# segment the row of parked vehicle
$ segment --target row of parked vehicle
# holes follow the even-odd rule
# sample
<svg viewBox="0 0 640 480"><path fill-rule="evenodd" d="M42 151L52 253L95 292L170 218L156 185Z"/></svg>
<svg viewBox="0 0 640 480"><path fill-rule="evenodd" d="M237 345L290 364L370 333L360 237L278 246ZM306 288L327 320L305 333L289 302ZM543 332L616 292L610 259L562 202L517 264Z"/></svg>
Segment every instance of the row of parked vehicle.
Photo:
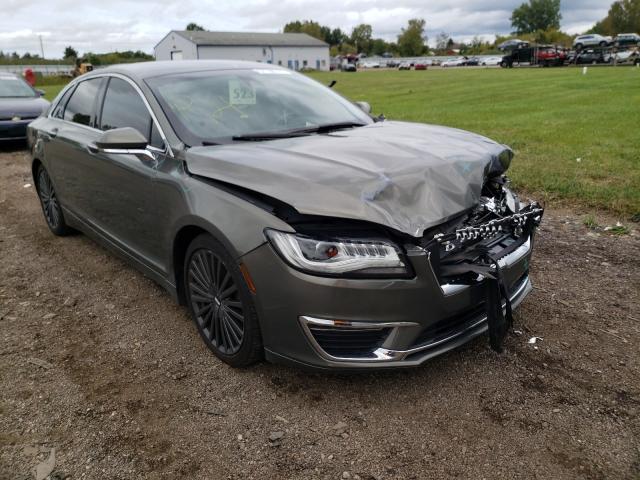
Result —
<svg viewBox="0 0 640 480"><path fill-rule="evenodd" d="M506 68L510 68L517 64L539 65L544 67L555 66L562 66L566 64L598 64L602 63L617 64L629 63L634 64L640 64L639 47L621 47L601 46L572 50L553 45L539 45L533 46L529 45L510 50L503 56L500 65Z"/></svg>

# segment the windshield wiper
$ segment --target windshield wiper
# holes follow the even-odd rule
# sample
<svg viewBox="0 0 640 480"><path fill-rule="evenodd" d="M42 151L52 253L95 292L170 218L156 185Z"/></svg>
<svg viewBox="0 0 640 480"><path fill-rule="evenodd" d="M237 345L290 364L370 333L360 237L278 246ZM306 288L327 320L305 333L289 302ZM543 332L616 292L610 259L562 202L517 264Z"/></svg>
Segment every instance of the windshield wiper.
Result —
<svg viewBox="0 0 640 480"><path fill-rule="evenodd" d="M231 140L246 141L258 141L276 139L289 138L303 136L318 133L326 133L337 130L364 126L368 124L357 122L335 122L337 123L319 125L277 132L265 132L239 135L233 136Z"/></svg>
<svg viewBox="0 0 640 480"><path fill-rule="evenodd" d="M299 131L285 131L281 132L261 132L249 134L245 134L232 136L232 140L237 141L258 141L276 139L280 139L304 136L308 135L313 132Z"/></svg>

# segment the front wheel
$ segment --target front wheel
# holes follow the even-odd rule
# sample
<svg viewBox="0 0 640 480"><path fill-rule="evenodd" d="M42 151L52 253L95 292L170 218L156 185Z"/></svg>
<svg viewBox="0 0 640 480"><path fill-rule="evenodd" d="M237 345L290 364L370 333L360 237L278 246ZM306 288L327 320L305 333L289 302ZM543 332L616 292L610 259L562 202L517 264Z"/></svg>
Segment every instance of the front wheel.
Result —
<svg viewBox="0 0 640 480"><path fill-rule="evenodd" d="M73 233L73 230L66 224L60 203L49 175L45 168L41 164L36 173L36 186L38 195L46 222L51 232L58 236L65 236Z"/></svg>
<svg viewBox="0 0 640 480"><path fill-rule="evenodd" d="M186 253L184 271L184 282L188 308L202 338L215 355L228 364L234 367L248 366L261 358L263 351L259 324L252 297L237 263L221 244L208 234L202 234L193 240Z"/></svg>
<svg viewBox="0 0 640 480"><path fill-rule="evenodd" d="M602 41L598 44L602 47L606 47L607 46L607 42L606 41Z"/></svg>

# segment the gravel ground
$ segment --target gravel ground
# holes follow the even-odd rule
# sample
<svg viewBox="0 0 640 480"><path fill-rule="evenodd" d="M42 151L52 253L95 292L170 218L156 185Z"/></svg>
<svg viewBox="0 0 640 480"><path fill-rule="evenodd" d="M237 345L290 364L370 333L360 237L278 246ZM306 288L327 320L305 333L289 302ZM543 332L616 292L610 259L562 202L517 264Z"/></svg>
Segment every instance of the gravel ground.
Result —
<svg viewBox="0 0 640 480"><path fill-rule="evenodd" d="M346 376L307 373L264 363L245 370L234 370L221 363L204 347L185 309L175 305L163 290L82 235L59 239L48 232L37 202L24 149L3 149L0 160L0 479L52 478L123 479L299 479L549 478L640 479L640 309L640 243L638 234L615 236L585 228L578 213L549 209L541 229L532 271L535 289L516 314L515 331L508 337L505 354L494 354L483 337L413 370ZM542 337L535 345L527 342L532 336Z"/></svg>

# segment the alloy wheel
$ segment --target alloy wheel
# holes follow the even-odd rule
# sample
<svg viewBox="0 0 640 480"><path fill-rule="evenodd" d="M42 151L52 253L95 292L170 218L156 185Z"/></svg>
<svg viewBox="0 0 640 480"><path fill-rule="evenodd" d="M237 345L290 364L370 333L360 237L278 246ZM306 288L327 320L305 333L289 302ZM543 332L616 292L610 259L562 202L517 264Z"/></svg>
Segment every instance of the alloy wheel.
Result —
<svg viewBox="0 0 640 480"><path fill-rule="evenodd" d="M240 298L240 293L233 277L219 256L209 249L202 248L194 251L188 263L187 278L189 298L199 327L204 335L219 352L225 355L234 355L241 349L245 330L245 314L243 305Z"/></svg>
<svg viewBox="0 0 640 480"><path fill-rule="evenodd" d="M41 201L45 217L50 227L55 230L60 226L61 216L61 209L54 189L50 178L45 169L41 169L38 176L38 194Z"/></svg>

